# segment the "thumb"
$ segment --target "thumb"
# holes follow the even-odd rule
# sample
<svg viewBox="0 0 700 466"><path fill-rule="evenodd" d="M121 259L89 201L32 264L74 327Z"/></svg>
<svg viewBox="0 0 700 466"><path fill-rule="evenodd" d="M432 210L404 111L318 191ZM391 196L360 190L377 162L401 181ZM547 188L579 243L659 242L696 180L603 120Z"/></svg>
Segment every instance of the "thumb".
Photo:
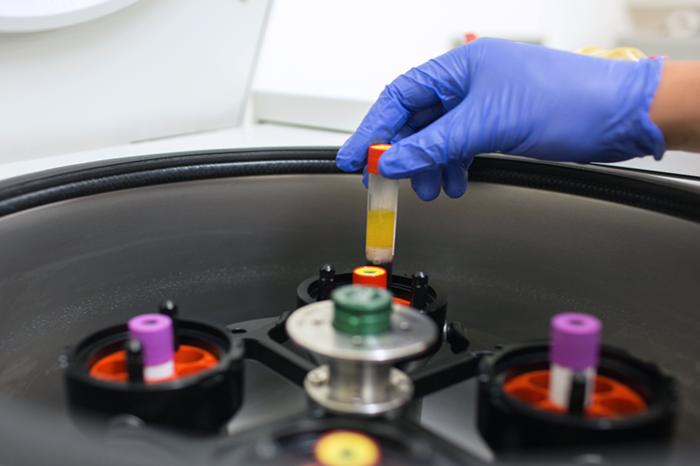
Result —
<svg viewBox="0 0 700 466"><path fill-rule="evenodd" d="M467 129L471 127L471 117L468 113L460 112L456 109L440 118L422 130L396 143L382 155L379 161L379 170L386 178L401 178L412 177L417 174L432 170L445 168L449 163L464 161L476 153L469 149L469 133Z"/></svg>

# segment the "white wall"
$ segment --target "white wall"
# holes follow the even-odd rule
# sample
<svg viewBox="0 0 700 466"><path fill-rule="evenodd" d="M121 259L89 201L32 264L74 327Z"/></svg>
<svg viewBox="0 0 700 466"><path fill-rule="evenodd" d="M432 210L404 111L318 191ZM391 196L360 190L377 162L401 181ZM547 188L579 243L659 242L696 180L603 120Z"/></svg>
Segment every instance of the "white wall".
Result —
<svg viewBox="0 0 700 466"><path fill-rule="evenodd" d="M627 2L630 6L635 7L641 6L642 7L687 7L700 6L700 0L627 0Z"/></svg>
<svg viewBox="0 0 700 466"><path fill-rule="evenodd" d="M332 0L275 0L254 85L257 91L276 92L373 100L387 82L407 70L449 50L459 43L465 33L474 31L477 35L537 41L547 46L568 50L588 45L614 46L619 33L628 27L624 0Z"/></svg>
<svg viewBox="0 0 700 466"><path fill-rule="evenodd" d="M0 33L0 162L5 162L92 149L240 124L252 77L252 69L270 0L142 0L126 8L99 19L59 29L26 33Z"/></svg>

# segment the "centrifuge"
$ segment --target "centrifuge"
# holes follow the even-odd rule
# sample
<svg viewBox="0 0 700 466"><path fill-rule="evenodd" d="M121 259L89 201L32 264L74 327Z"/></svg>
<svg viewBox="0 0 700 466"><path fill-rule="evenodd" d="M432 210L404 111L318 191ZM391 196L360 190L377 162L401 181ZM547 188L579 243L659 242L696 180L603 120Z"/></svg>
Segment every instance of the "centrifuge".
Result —
<svg viewBox="0 0 700 466"><path fill-rule="evenodd" d="M367 192L358 173L342 173L333 160L346 134L266 124L246 126L201 118L193 134L157 140L172 114L192 112L188 97L160 110L164 124L141 142L75 136L73 152L9 162L0 167L0 316L0 464L252 464L369 466L403 464L694 464L700 454L700 313L696 310L700 297L700 186L693 176L651 173L623 168L534 161L498 154L477 155L469 171L469 189L463 198L420 202L406 182L399 182L392 275L375 284L382 272L366 263ZM143 1L53 32L27 32L2 46L29 50L44 39L71 41L88 33L107 43L126 23L138 31L140 17L174 8L180 20L197 21L186 2ZM556 377L550 364L559 333L588 325L601 335L596 379L587 385L573 371L563 410L547 400L547 377ZM162 72L167 56L156 66L139 58L148 79L134 79L135 68L123 68L135 88L112 88L116 94L170 85ZM69 108L65 118L104 129L111 109L128 114L115 100L93 117ZM156 361L135 337L156 330L162 333L169 357ZM266 9L253 2L230 2L240 21L264 23ZM37 155L61 138L36 123L34 145ZM553 325L553 315L570 319ZM241 103L249 86L240 85Z"/></svg>

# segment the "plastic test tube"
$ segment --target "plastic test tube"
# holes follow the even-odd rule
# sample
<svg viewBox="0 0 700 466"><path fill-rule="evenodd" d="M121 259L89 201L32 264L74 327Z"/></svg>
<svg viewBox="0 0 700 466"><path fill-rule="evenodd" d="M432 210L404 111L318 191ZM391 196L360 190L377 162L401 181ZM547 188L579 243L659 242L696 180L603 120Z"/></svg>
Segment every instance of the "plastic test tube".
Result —
<svg viewBox="0 0 700 466"><path fill-rule="evenodd" d="M387 271L387 286L391 286L391 281L394 252L395 231L399 181L382 177L378 170L378 162L381 154L391 146L387 144L369 146L367 170L369 174L368 193L366 251L366 264L383 268Z"/></svg>
<svg viewBox="0 0 700 466"><path fill-rule="evenodd" d="M131 338L137 340L141 343L143 355L144 378L146 382L155 382L170 378L175 374L174 355L173 326L172 319L165 315L152 313L139 315L129 320L128 327Z"/></svg>
<svg viewBox="0 0 700 466"><path fill-rule="evenodd" d="M600 354L600 344L602 325L601 321L593 316L581 313L563 313L554 316L551 320L550 337L550 367L549 398L552 403L568 411L572 385L577 374L583 374L586 380L584 406L590 404L595 385L595 380Z"/></svg>

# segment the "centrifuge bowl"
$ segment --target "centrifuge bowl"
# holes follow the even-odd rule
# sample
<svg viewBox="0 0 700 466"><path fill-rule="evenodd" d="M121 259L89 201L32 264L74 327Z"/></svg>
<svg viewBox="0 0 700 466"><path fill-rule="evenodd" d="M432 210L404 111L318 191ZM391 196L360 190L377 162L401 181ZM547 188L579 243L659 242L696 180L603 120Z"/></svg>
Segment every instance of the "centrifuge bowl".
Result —
<svg viewBox="0 0 700 466"><path fill-rule="evenodd" d="M297 286L326 262L343 272L363 264L366 193L357 174L343 174L334 167L335 149L281 149L154 156L71 167L0 183L0 342L0 464L70 464L94 462L101 449L66 421L62 375L57 358L85 335L155 309L158 302L168 297L179 304L184 317L193 316L224 324L276 316L295 307ZM465 326L515 343L547 337L549 317L561 311L587 312L602 318L605 342L655 363L678 381L680 407L671 463L682 465L700 452L700 190L681 180L662 180L640 173L610 168L538 162L496 155L477 157L472 166L467 194L456 201L442 196L428 204L417 199L407 182L401 183L394 274L424 271L449 294L448 319L461 321ZM462 416L453 403L432 411L432 424L456 425ZM128 461L178 462L177 454L151 454ZM211 440L193 442L204 450ZM110 453L118 464L120 451Z"/></svg>

